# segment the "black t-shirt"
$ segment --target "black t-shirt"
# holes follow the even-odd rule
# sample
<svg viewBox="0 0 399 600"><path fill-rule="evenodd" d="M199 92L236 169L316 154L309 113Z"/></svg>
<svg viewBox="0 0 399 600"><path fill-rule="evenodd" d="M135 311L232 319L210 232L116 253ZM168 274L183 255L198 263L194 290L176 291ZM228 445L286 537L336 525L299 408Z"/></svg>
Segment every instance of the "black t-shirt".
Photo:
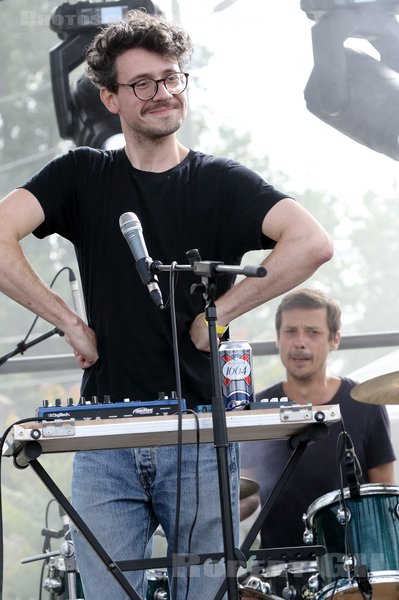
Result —
<svg viewBox="0 0 399 600"><path fill-rule="evenodd" d="M226 264L239 264L244 253L251 250L273 247L274 242L262 235L261 226L267 211L286 195L276 190L259 176L236 162L191 151L179 165L163 173L144 172L134 169L123 150L103 151L87 148L78 148L52 161L23 186L38 199L45 213L45 221L34 233L38 238L57 233L74 243L81 276L88 322L97 335L100 358L96 365L83 374L82 392L86 397L110 395L113 401L157 399L159 392L169 393L176 388L171 329L170 311L157 309L138 275L133 257L119 227L119 217L127 211L136 213L143 227L143 234L151 257L167 265L175 261L180 264L189 264L186 251L197 248L203 261L222 261ZM204 300L201 294L190 294L190 285L201 281L190 272L180 272L176 288L176 306L180 364L183 396L190 407L210 402L211 388L209 355L197 351L188 335L189 327L196 315L204 310ZM160 273L159 278L164 302L169 296L169 273ZM233 277L223 276L216 281L219 296L233 284Z"/></svg>
<svg viewBox="0 0 399 600"><path fill-rule="evenodd" d="M265 521L261 530L261 539L262 547L302 546L304 529L302 516L313 502L325 494L339 489L341 484L336 458L338 437L342 429L342 422L329 426L329 435L324 439L311 444L307 447ZM350 391L356 383L348 378L343 378L339 389L328 404L339 404L343 423L353 443L362 471L362 478L359 483L368 483L368 469L396 460L390 437L389 419L385 407L357 402L351 398ZM271 440L241 443L241 466L247 476L254 478L260 485L260 493L262 504L268 499L292 452L286 440ZM257 399L284 397L283 385L280 383L257 394ZM344 478L344 488L348 483Z"/></svg>

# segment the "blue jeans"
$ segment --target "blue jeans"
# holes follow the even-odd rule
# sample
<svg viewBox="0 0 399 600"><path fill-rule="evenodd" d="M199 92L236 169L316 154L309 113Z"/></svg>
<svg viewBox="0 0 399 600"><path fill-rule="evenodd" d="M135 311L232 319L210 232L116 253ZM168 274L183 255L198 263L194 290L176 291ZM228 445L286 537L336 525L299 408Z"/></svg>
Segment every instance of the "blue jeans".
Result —
<svg viewBox="0 0 399 600"><path fill-rule="evenodd" d="M74 507L111 558L115 561L149 558L152 554L152 536L160 524L166 536L169 556L173 554L176 501L177 446L164 446L157 448L147 448L106 450L77 453L75 457L72 484L72 499ZM201 444L198 450L196 445L184 445L182 451L181 502L179 522L179 553L188 552L202 554L210 552L223 552L223 542L216 451L212 444ZM77 561L83 585L85 600L125 600L129 597L114 577L108 570L74 525L72 531ZM172 584L169 577L169 587L176 590L174 600L212 600L226 575L224 560L214 564L209 561L202 565L173 569L175 579ZM239 546L239 467L238 444L229 444L228 457L235 546ZM136 570L123 573L141 598L146 599L146 572ZM199 454L199 474L197 482L196 468L197 450Z"/></svg>

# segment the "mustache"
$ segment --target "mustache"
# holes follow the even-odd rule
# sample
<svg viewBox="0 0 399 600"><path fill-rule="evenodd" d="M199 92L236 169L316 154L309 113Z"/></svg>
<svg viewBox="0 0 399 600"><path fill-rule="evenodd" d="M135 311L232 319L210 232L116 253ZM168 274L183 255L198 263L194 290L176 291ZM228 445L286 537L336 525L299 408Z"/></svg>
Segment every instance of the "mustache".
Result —
<svg viewBox="0 0 399 600"><path fill-rule="evenodd" d="M144 114L145 114L152 111L156 109L167 109L180 108L180 103L176 101L170 100L172 101L168 101L160 103L153 103L152 105L148 106L145 107Z"/></svg>

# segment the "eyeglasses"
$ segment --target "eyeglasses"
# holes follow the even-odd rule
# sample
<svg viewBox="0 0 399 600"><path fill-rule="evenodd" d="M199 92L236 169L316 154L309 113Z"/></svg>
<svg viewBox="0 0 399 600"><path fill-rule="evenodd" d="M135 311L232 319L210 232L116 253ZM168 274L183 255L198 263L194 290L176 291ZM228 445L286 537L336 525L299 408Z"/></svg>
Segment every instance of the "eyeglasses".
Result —
<svg viewBox="0 0 399 600"><path fill-rule="evenodd" d="M159 83L163 84L165 88L170 94L175 95L182 93L187 88L189 73L176 72L168 75L167 77L156 80L146 78L130 84L118 83L113 84L117 87L123 86L124 87L130 87L137 98L143 101L151 100L157 94Z"/></svg>

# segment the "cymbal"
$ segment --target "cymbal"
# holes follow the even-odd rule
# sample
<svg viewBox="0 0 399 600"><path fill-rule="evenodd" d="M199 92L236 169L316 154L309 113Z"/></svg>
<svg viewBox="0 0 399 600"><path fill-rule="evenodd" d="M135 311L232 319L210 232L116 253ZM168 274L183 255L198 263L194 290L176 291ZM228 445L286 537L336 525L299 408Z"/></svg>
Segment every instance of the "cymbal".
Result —
<svg viewBox="0 0 399 600"><path fill-rule="evenodd" d="M399 404L399 371L379 376L356 385L351 391L350 394L353 399L364 403L381 405L392 404L392 405Z"/></svg>
<svg viewBox="0 0 399 600"><path fill-rule="evenodd" d="M240 480L240 486L239 499L241 500L256 493L259 489L259 486L257 482L248 478L241 477Z"/></svg>

